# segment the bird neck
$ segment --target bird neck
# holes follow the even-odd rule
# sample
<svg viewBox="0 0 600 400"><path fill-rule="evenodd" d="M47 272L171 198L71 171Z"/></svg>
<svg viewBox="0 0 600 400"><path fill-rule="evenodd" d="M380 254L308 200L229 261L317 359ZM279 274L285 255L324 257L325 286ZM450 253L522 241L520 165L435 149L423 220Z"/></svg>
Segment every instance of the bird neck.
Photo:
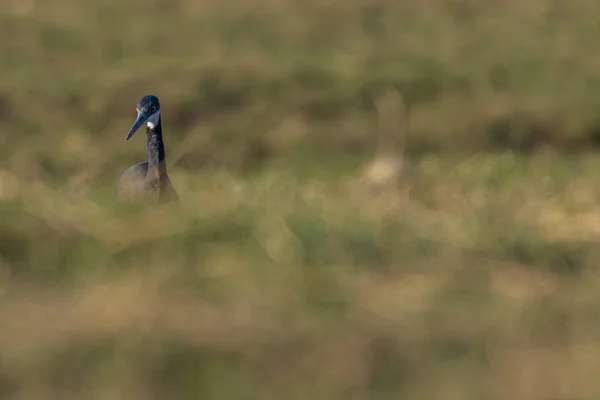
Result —
<svg viewBox="0 0 600 400"><path fill-rule="evenodd" d="M161 119L159 118L158 123L153 128L147 127L146 133L147 133L148 166L148 178L156 178L160 179L162 175L166 174L165 152L162 135Z"/></svg>

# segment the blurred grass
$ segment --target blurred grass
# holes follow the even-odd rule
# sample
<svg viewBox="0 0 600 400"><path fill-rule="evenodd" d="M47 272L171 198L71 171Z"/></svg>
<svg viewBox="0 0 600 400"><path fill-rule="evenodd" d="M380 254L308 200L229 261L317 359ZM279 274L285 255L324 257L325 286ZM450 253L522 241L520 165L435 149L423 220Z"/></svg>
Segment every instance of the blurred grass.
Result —
<svg viewBox="0 0 600 400"><path fill-rule="evenodd" d="M1 34L12 39L1 44L0 122L4 131L12 133L3 139L2 158L8 159L16 149L64 151L70 135L84 135L86 144L122 160L140 149L115 144L114 136L130 121L133 106L142 93L155 92L162 100L171 143L183 138L197 123L216 132L207 143L191 148L180 161L182 166L198 168L211 156L242 170L272 158L292 156L297 148L342 153L353 151L362 155L371 142L370 132L375 118L371 98L395 85L406 98L411 110L411 135L408 153L488 150L508 147L525 152L544 144L568 150L596 146L598 139L598 58L594 39L600 10L591 0L561 1L511 1L488 3L464 0L439 0L412 3L383 1L275 2L264 0L246 6L235 1L117 2L103 1L85 8L70 0L45 5L38 1L18 2L7 0L2 15ZM45 168L62 175L78 168L75 160L47 156Z"/></svg>
<svg viewBox="0 0 600 400"><path fill-rule="evenodd" d="M173 171L172 179L181 194L181 203L148 210L114 205L111 198L79 191L55 190L40 181L26 181L4 170L0 184L2 196L0 239L1 292L0 319L1 388L4 396L16 398L282 398L395 398L402 396L461 398L548 398L564 392L566 398L593 398L598 389L593 378L585 378L599 354L596 336L598 237L598 188L593 183L599 160L587 155L572 163L558 155L519 156L507 154L449 160L429 156L414 166L415 175L404 178L398 190L374 192L347 179L302 179L283 169L241 179L222 169L206 172Z"/></svg>
<svg viewBox="0 0 600 400"><path fill-rule="evenodd" d="M418 398L597 399L600 389L594 377L600 362L598 339L600 188L596 183L600 162L593 150L598 143L597 46L599 6L591 1L496 1L444 0L397 2L383 0L279 1L99 1L85 5L71 1L2 0L0 18L0 132L0 398L29 399L289 398L358 399ZM123 143L138 98L152 92L162 99L169 172L182 202L148 209L114 203L114 183L125 167L146 157L141 138ZM374 153L377 116L373 100L393 86L403 92L410 114L405 174L393 188L373 189L357 182L356 177Z"/></svg>

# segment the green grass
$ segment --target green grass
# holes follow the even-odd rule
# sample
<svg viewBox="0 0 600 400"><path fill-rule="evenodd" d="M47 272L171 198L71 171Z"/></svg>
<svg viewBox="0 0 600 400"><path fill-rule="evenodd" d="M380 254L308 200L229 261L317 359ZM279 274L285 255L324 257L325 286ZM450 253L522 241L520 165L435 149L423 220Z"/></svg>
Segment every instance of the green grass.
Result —
<svg viewBox="0 0 600 400"><path fill-rule="evenodd" d="M331 1L103 1L87 4L68 1L6 1L0 18L0 120L0 398L15 399L431 399L596 399L600 391L595 372L600 365L598 338L600 187L597 180L600 161L593 151L598 142L598 6L588 0L479 2L441 0L412 2L335 0ZM124 143L139 97L152 93L161 97L170 176L182 201L149 209L114 203L114 185L126 167L147 157L141 136ZM375 190L356 179L373 154L378 121L374 99L393 86L405 96L410 118L405 174L393 188Z"/></svg>
<svg viewBox="0 0 600 400"><path fill-rule="evenodd" d="M83 134L96 150L124 157L139 153L134 146L113 145L129 120L135 103L142 93L157 93L162 100L171 145L182 139L197 124L215 132L207 142L190 149L180 161L182 166L197 167L207 153L231 166L244 169L243 160L254 157L249 143L256 143L285 158L298 147L345 153L349 148L368 149L375 115L371 99L391 86L398 86L412 109L410 152L472 150L508 147L527 151L543 143L569 149L597 144L597 93L595 37L599 10L587 1L578 0L567 6L549 2L511 1L491 6L473 2L437 0L429 5L335 1L328 4L262 1L250 7L232 1L195 3L182 0L176 3L108 2L85 8L74 2L60 1L49 6L32 0L33 8L19 13L16 5L4 9L0 34L11 39L2 44L0 101L3 129L13 134L4 139L3 158L8 158L17 146L27 146L29 152L48 148L48 138L53 138L53 150L63 149L68 134ZM283 147L272 148L281 135L264 135L299 114L308 120L310 128ZM61 157L48 158L46 168L70 173Z"/></svg>
<svg viewBox="0 0 600 400"><path fill-rule="evenodd" d="M507 155L444 161L436 157L414 163L414 174L403 179L398 191L373 192L348 177L335 180L294 178L293 167L239 179L226 171L193 172L174 167L171 177L181 196L181 204L149 209L117 206L101 185L51 187L40 182L30 184L4 172L1 233L2 289L2 390L10 398L60 398L92 395L99 398L281 398L394 398L401 396L476 398L502 394L509 382L522 382L500 397L525 397L530 390L542 395L548 388L536 379L561 372L553 389L583 381L568 393L591 399L599 386L580 377L586 370L583 351L592 362L598 354L593 323L598 311L595 271L600 258L593 243L598 237L592 222L599 212L587 202L600 194L593 182L598 161L590 156L572 162L557 155L517 156ZM21 184L11 192L10 182Z"/></svg>

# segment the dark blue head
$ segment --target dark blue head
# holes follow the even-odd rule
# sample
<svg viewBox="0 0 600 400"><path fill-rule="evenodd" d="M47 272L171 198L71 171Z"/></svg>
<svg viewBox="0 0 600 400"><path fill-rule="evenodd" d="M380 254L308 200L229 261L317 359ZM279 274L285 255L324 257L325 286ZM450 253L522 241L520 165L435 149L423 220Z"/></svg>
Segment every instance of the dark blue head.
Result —
<svg viewBox="0 0 600 400"><path fill-rule="evenodd" d="M145 123L152 129L158 124L160 117L160 103L158 98L153 95L148 95L141 98L136 107L137 114L137 118L130 130L126 138L126 141L130 139L137 130Z"/></svg>

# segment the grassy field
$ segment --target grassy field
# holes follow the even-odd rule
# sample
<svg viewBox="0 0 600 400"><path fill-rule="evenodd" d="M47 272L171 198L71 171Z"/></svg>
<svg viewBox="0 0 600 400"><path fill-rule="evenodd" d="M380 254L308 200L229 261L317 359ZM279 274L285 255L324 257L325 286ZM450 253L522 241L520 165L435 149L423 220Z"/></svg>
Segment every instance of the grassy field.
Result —
<svg viewBox="0 0 600 400"><path fill-rule="evenodd" d="M596 146L600 144L599 6L591 0L431 0L414 2L385 0L128 1L102 0L87 4L73 1L0 0L0 166L0 399L457 399L598 399L600 392L595 373L600 367L600 274L600 190ZM145 158L142 134L124 143L140 96L152 93L161 97L169 173L182 201L151 209L114 203L115 181L128 166ZM394 116L408 124L402 175L391 184L376 186L361 178L375 151L377 132L398 128ZM389 109L383 118L379 99L393 87L404 96L409 116Z"/></svg>

